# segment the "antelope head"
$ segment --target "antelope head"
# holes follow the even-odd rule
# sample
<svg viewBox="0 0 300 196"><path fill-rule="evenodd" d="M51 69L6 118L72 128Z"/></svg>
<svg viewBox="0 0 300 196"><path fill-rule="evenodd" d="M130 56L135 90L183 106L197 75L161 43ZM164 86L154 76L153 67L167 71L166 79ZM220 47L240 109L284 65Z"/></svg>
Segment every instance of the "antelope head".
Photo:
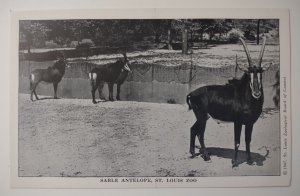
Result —
<svg viewBox="0 0 300 196"><path fill-rule="evenodd" d="M131 69L129 67L129 61L127 57L126 53L123 53L124 59L122 62L124 63L124 65L122 69L122 72L125 70L129 72L131 72Z"/></svg>
<svg viewBox="0 0 300 196"><path fill-rule="evenodd" d="M257 64L253 63L252 59L251 58L250 53L246 45L245 41L241 38L240 39L244 48L247 58L248 62L248 66L244 65L243 66L238 64L236 58L236 64L239 68L239 69L243 71L250 76L250 81L249 83L251 91L252 96L257 99L261 97L262 93L261 88L262 90L262 73L268 69L272 63L266 64L262 66L262 61L265 48L266 40L266 39L264 36L262 47L259 55L258 62Z"/></svg>
<svg viewBox="0 0 300 196"><path fill-rule="evenodd" d="M66 59L64 54L62 53L64 52L59 52L57 56L56 55L56 60L62 62L64 63L62 64L64 64L66 68L70 68L70 66L67 61L67 59Z"/></svg>

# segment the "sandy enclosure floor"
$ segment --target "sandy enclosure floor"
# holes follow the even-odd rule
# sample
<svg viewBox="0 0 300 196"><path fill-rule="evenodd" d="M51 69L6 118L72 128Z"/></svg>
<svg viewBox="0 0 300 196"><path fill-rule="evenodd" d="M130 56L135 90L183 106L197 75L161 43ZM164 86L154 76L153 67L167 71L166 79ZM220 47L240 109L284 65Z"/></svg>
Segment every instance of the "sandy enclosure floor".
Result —
<svg viewBox="0 0 300 196"><path fill-rule="evenodd" d="M219 123L212 119L208 120L205 137L206 145L211 156L211 161L205 162L200 156L190 159L189 146L190 128L195 120L193 112L187 110L187 105L122 101L110 102L101 102L95 105L88 99L44 99L39 101L31 102L28 95L19 94L19 176L26 176L154 176L224 176L247 175L280 175L280 148L279 115L278 110L266 109L255 125L252 137L251 149L255 164L250 166L246 164L244 136L244 130L242 131L240 159L241 164L237 168L232 169L231 160L233 153L233 123Z"/></svg>

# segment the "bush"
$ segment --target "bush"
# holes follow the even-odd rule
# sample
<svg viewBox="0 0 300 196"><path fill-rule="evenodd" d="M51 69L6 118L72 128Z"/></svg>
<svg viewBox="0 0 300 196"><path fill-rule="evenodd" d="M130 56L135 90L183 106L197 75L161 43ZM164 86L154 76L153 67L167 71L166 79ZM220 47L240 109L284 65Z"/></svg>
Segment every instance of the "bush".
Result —
<svg viewBox="0 0 300 196"><path fill-rule="evenodd" d="M71 41L70 44L71 49L72 48L76 48L78 46L79 42L77 41Z"/></svg>
<svg viewBox="0 0 300 196"><path fill-rule="evenodd" d="M49 41L45 41L45 47L48 48L59 48L60 47L57 43L53 42L53 40Z"/></svg>
<svg viewBox="0 0 300 196"><path fill-rule="evenodd" d="M171 98L172 99L167 100L167 103L172 104L176 104L176 103L175 99Z"/></svg>
<svg viewBox="0 0 300 196"><path fill-rule="evenodd" d="M94 46L94 42L90 39L81 39L83 40L79 43L82 44L86 44L92 46Z"/></svg>
<svg viewBox="0 0 300 196"><path fill-rule="evenodd" d="M89 48L94 46L94 42L90 39L84 39L75 47L78 49L89 49Z"/></svg>
<svg viewBox="0 0 300 196"><path fill-rule="evenodd" d="M228 41L231 43L236 43L238 42L240 37L243 37L243 33L240 31L236 29L232 29L229 33Z"/></svg>
<svg viewBox="0 0 300 196"><path fill-rule="evenodd" d="M86 43L81 43L77 45L76 48L76 49L80 50L78 49L88 49L92 46L90 44Z"/></svg>

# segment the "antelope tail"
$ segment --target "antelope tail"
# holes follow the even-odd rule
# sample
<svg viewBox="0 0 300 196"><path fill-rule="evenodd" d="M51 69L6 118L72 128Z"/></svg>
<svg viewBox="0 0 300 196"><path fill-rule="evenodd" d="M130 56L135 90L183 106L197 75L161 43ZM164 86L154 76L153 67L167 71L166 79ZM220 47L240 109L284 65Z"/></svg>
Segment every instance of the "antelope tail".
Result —
<svg viewBox="0 0 300 196"><path fill-rule="evenodd" d="M30 85L30 90L34 89L33 88L33 82L34 78L31 78L35 76L32 74L29 75Z"/></svg>
<svg viewBox="0 0 300 196"><path fill-rule="evenodd" d="M90 72L89 75L89 77L91 84L93 90L95 85L95 80L97 76L96 73Z"/></svg>
<svg viewBox="0 0 300 196"><path fill-rule="evenodd" d="M188 105L188 109L191 110L192 108L190 102L190 95L187 95L186 100L186 101Z"/></svg>

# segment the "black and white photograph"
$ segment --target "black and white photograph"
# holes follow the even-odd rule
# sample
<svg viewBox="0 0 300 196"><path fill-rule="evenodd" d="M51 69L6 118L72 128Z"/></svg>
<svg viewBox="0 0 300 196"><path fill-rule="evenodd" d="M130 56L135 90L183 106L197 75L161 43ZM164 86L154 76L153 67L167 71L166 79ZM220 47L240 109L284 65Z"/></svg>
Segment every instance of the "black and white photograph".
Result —
<svg viewBox="0 0 300 196"><path fill-rule="evenodd" d="M189 186L203 186L196 183L202 180L221 177L279 177L287 175L289 159L283 161L283 154L288 155L289 129L289 120L282 117L289 109L282 94L289 93L287 87L289 78L282 76L282 70L288 66L282 64L282 40L285 35L281 29L282 22L279 17L256 17L176 17L154 18L88 18L34 19L22 18L17 20L17 91L17 129L15 134L17 143L17 179L41 179L49 177L63 179L96 179L100 184L128 182L147 183L153 186L175 186L171 183L193 183Z"/></svg>

